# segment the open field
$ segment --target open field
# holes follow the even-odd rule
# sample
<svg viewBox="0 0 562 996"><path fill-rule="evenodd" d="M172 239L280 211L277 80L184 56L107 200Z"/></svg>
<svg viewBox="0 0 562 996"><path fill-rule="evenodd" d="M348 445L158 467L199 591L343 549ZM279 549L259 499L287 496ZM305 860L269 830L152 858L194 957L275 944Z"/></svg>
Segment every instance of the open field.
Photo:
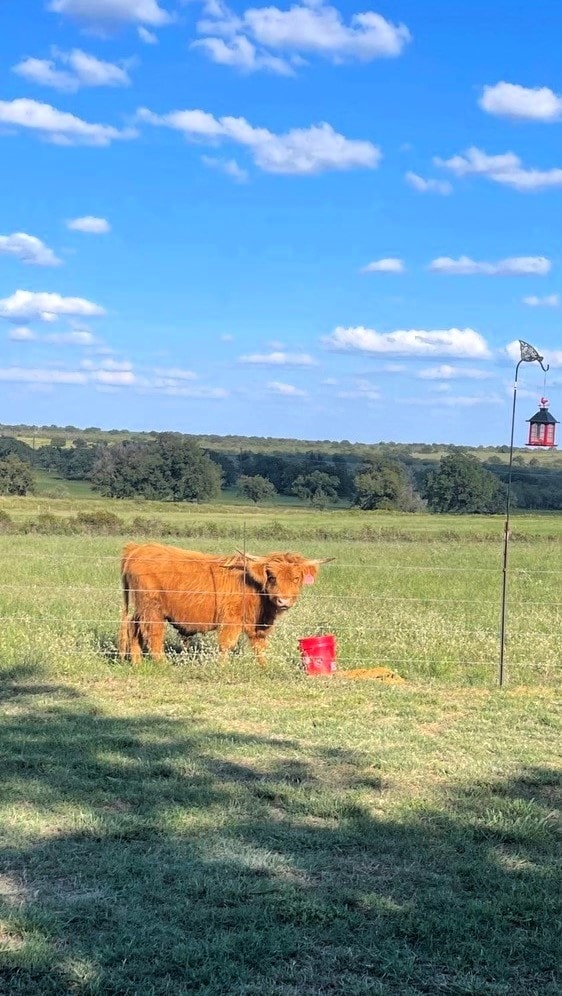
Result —
<svg viewBox="0 0 562 996"><path fill-rule="evenodd" d="M355 508L329 508L320 512L295 501L276 502L272 505L250 506L240 500L226 502L222 499L208 504L158 502L141 499L110 499L92 495L87 482L51 479L51 487L58 485L69 491L68 497L49 498L42 494L44 479L39 494L22 497L0 496L0 513L4 512L17 523L25 523L45 513L63 519L79 513L105 514L109 512L123 520L126 536L134 529L135 520L147 520L154 529L165 524L182 535L216 536L240 539L245 527L248 536L253 537L269 529L269 538L290 539L298 543L299 537L310 538L314 536L329 539L335 537L377 539L386 536L424 541L435 538L481 540L502 543L503 516L476 516L386 512L364 512ZM557 542L562 536L562 516L560 512L530 512L514 509L513 514L513 535L524 541L537 537L547 538Z"/></svg>
<svg viewBox="0 0 562 996"><path fill-rule="evenodd" d="M501 551L501 520L193 506L187 509L83 499L80 508L115 511L126 522L140 514L159 522L215 524L216 534L179 544L216 551L243 541L243 524L251 552L290 546L310 555L337 557L276 628L267 671L261 672L244 648L221 668L209 636L183 655L172 636L166 666L145 662L137 670L116 660L115 645L120 603L118 562L123 535L0 535L0 689L3 717L0 727L0 992L16 996L188 996L285 996L479 994L486 996L554 996L559 993L557 913L560 907L556 812L560 787L560 516L519 517L515 523L508 623L508 687L496 690ZM297 665L298 636L329 630L338 636L340 668L387 663L408 680L402 685L304 677ZM4 499L0 507L21 524L46 508L64 519L77 511L72 501ZM341 538L360 534L366 519L379 534L367 541ZM258 538L278 524L291 540Z"/></svg>
<svg viewBox="0 0 562 996"><path fill-rule="evenodd" d="M337 560L323 569L315 589L304 591L297 606L278 624L271 642L271 666L290 679L296 666L297 638L317 632L336 632L341 667L391 666L409 679L432 678L466 684L493 684L496 674L500 585L500 546L489 542L444 541L436 537L432 541L378 542L307 541L301 548L311 556L334 556ZM55 648L71 661L77 657L86 670L94 665L103 649L111 655L115 642L121 598L118 567L122 536L0 536L0 557L6 566L0 583L0 611L3 621L0 643L1 656L12 664L39 659L48 664ZM509 594L508 667L513 680L527 684L559 681L562 609L556 541L538 540L514 546ZM233 549L237 540L199 540L196 546L214 552ZM261 552L280 544L254 541L251 550ZM212 654L213 637L202 641L204 655Z"/></svg>

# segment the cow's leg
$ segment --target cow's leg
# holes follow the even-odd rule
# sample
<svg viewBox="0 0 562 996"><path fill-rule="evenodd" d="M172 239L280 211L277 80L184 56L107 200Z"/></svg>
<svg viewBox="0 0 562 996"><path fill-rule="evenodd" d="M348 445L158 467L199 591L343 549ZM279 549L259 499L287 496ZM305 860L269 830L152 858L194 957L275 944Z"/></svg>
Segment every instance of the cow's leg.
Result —
<svg viewBox="0 0 562 996"><path fill-rule="evenodd" d="M262 630L252 630L247 633L247 635L260 667L266 667L266 652L269 633Z"/></svg>
<svg viewBox="0 0 562 996"><path fill-rule="evenodd" d="M156 603L146 602L143 606L143 610L142 617L139 618L139 625L141 640L149 654L155 660L160 661L164 661L164 640L166 624Z"/></svg>
<svg viewBox="0 0 562 996"><path fill-rule="evenodd" d="M148 625L147 640L148 650L153 659L159 662L163 662L165 658L164 651L164 641L166 625L164 621L160 622L151 621Z"/></svg>
<svg viewBox="0 0 562 996"><path fill-rule="evenodd" d="M235 648L241 634L242 628L239 624L223 625L219 631L218 642L221 662L223 662L231 651Z"/></svg>
<svg viewBox="0 0 562 996"><path fill-rule="evenodd" d="M125 659L131 651L131 621L127 615L123 613L120 625L118 644L118 649L121 660Z"/></svg>
<svg viewBox="0 0 562 996"><path fill-rule="evenodd" d="M142 636L139 621L136 617L128 621L128 643L131 661L134 664L139 664L142 658L143 647L142 646Z"/></svg>

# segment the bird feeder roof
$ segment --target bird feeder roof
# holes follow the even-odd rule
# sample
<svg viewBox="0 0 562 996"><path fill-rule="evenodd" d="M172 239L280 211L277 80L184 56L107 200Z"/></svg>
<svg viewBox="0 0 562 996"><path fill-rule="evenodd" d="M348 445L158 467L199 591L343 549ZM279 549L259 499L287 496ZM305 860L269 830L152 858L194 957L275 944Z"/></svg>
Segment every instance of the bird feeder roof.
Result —
<svg viewBox="0 0 562 996"><path fill-rule="evenodd" d="M541 407L531 418L526 420L527 422L537 424L558 424L558 420L550 413L546 407Z"/></svg>

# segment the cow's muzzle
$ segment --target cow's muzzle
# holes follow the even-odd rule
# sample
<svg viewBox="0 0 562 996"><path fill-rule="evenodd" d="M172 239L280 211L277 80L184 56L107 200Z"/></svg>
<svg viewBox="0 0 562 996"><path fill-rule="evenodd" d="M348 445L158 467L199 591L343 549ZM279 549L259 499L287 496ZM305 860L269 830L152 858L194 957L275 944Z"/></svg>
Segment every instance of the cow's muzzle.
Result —
<svg viewBox="0 0 562 996"><path fill-rule="evenodd" d="M294 600L289 598L275 597L274 596L273 600L275 607L280 611L286 611L294 605Z"/></svg>

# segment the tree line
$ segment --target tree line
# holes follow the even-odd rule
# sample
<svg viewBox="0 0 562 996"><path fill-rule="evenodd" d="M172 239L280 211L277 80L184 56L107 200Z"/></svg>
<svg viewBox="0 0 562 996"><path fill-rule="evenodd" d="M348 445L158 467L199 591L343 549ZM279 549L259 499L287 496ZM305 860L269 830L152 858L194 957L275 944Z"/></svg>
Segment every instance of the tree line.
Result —
<svg viewBox="0 0 562 996"><path fill-rule="evenodd" d="M341 504L371 510L429 511L491 514L503 511L505 504L507 465L495 461L485 465L461 448L451 448L439 461L409 457L397 458L390 450L366 457L317 451L264 453L242 448L237 454L200 446L191 436L175 433L160 433L114 442L86 442L82 436L33 449L26 443L9 436L0 436L0 494L27 494L33 489L33 468L37 467L65 480L87 480L99 494L115 498L140 498L178 502L209 501L218 498L222 490L234 491L255 504L274 500L277 495L294 498L318 508ZM562 470L515 463L513 470L513 502L521 508L562 509Z"/></svg>

